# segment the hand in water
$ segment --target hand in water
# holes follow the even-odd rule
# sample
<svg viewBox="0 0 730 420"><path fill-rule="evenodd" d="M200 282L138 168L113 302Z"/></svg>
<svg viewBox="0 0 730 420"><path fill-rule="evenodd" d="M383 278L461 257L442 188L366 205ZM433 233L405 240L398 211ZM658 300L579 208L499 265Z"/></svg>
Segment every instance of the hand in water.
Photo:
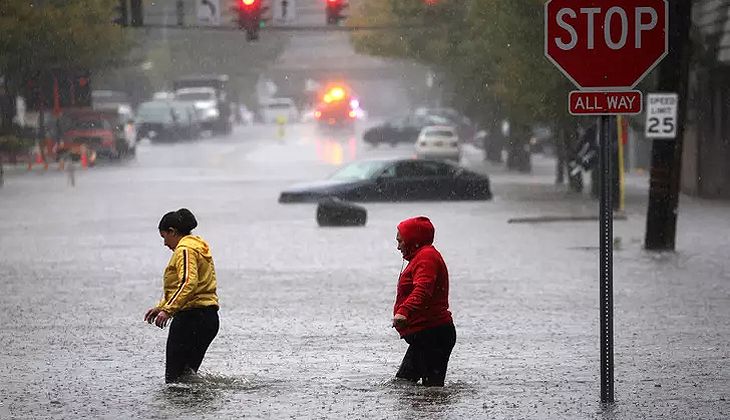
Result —
<svg viewBox="0 0 730 420"><path fill-rule="evenodd" d="M149 309L146 313L144 317L144 320L149 323L152 324L156 317L160 311L158 308L154 307Z"/></svg>
<svg viewBox="0 0 730 420"><path fill-rule="evenodd" d="M394 328L400 328L405 327L407 323L407 319L404 315L400 314L396 314L393 318L393 322L392 325Z"/></svg>
<svg viewBox="0 0 730 420"><path fill-rule="evenodd" d="M159 311L154 321L156 325L160 328L164 328L171 317L167 312L163 311Z"/></svg>

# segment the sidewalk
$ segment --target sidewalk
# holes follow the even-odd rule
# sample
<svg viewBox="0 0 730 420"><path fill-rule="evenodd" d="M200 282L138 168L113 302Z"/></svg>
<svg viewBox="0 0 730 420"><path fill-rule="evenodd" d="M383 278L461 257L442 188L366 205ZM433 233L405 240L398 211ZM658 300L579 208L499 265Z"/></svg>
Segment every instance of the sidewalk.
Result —
<svg viewBox="0 0 730 420"><path fill-rule="evenodd" d="M528 173L520 173L516 171L507 171L505 163L499 164L481 161L481 154L469 154L466 159L470 168L489 175L495 199L499 199L517 202L528 202L541 203L540 208L547 207L558 213L575 214L579 209L581 215L586 213L597 214L598 206L598 201L591 197L589 174L584 174L584 189L582 193L577 193L570 190L566 182L562 184L555 184L556 161L554 157L539 155L532 155L532 171ZM649 178L648 173L625 173L625 213L645 213L647 204L649 185ZM545 206L551 202L553 206Z"/></svg>

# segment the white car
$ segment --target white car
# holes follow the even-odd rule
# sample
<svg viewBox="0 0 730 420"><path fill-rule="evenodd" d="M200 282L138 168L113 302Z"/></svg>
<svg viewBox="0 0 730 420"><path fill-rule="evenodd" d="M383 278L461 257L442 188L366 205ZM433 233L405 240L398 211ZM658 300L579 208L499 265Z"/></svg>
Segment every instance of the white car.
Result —
<svg viewBox="0 0 730 420"><path fill-rule="evenodd" d="M262 116L265 123L295 122L299 120L299 112L291 98L276 98L270 100L262 105Z"/></svg>
<svg viewBox="0 0 730 420"><path fill-rule="evenodd" d="M451 126L426 126L421 131L415 145L415 152L417 157L423 159L437 159L452 160L458 162L461 156L461 148L459 138L455 128Z"/></svg>
<svg viewBox="0 0 730 420"><path fill-rule="evenodd" d="M206 87L199 87L195 88L186 88L178 89L175 93L176 101L192 103L196 110L199 119L201 123L206 129L210 129L218 120L220 116L220 112L218 108L217 98L215 89Z"/></svg>

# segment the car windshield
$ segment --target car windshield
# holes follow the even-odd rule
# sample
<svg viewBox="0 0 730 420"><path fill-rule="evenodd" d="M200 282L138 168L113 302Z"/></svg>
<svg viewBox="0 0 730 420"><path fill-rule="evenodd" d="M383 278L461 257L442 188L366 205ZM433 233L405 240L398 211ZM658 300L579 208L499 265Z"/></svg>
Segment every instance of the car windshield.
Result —
<svg viewBox="0 0 730 420"><path fill-rule="evenodd" d="M176 96L177 99L181 101L204 101L215 100L215 95L210 92L188 92L186 93L178 93Z"/></svg>
<svg viewBox="0 0 730 420"><path fill-rule="evenodd" d="M329 177L329 179L339 181L353 181L369 179L383 170L388 164L388 162L370 161L364 161L360 162L356 162L343 167Z"/></svg>
<svg viewBox="0 0 730 420"><path fill-rule="evenodd" d="M454 132L450 130L430 130L432 131L428 131L424 134L428 137L454 137Z"/></svg>

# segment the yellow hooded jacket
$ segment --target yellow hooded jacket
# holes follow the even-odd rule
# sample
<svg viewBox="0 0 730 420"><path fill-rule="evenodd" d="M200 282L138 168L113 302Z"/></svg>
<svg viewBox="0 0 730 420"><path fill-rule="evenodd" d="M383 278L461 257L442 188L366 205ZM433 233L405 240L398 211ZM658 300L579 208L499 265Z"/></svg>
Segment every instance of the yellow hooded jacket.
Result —
<svg viewBox="0 0 730 420"><path fill-rule="evenodd" d="M164 298L158 303L157 308L173 316L181 310L198 307L219 306L217 291L217 283L214 264L208 244L198 236L187 235L181 239L176 247L164 273Z"/></svg>

